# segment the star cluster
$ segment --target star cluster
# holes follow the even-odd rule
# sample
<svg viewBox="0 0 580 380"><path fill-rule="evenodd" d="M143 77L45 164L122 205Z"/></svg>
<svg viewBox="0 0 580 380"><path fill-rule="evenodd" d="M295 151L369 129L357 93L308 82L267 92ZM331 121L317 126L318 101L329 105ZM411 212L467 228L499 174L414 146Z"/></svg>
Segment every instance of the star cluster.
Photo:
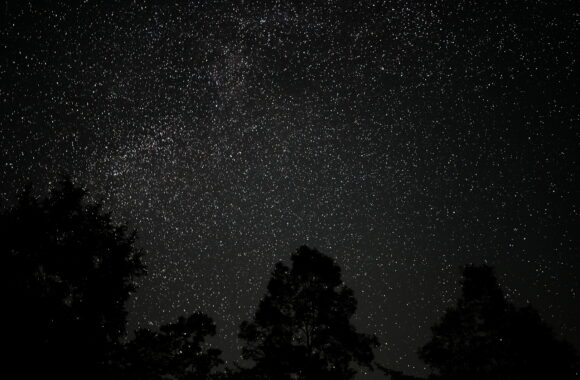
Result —
<svg viewBox="0 0 580 380"><path fill-rule="evenodd" d="M146 2L75 1L35 2L7 1L2 13L0 150L1 200L10 202L15 191L30 181L43 189L65 172L87 187L120 220L139 230L140 243L148 252L149 275L130 303L132 326L154 326L200 309L216 320L219 330L216 341L229 361L237 359L237 326L254 311L275 262L286 259L299 245L308 244L336 258L360 303L356 321L362 331L375 332L383 343L376 359L392 367L421 375L423 369L415 350L428 339L430 327L455 300L460 265L485 262L494 265L510 299L521 304L531 301L560 334L580 346L578 210L579 84L577 66L579 11L575 1L437 1L424 3L396 1L300 1Z"/></svg>

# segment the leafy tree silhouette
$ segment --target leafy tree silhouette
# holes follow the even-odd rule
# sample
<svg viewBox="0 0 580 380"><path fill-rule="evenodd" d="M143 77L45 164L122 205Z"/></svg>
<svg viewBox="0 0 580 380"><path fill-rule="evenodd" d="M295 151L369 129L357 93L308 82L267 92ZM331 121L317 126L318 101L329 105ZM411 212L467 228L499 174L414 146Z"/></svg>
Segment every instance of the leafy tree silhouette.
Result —
<svg viewBox="0 0 580 380"><path fill-rule="evenodd" d="M244 321L241 325L239 337L245 342L242 353L245 359L253 359L255 366L236 378L275 379L352 379L356 372L350 364L354 362L372 369L371 363L374 357L373 348L379 345L375 336L358 333L350 321L356 310L356 300L351 289L342 283L340 267L329 257L309 247L301 246L291 258L293 264L291 269L282 263L276 264L267 288L267 293L260 303L252 322Z"/></svg>
<svg viewBox="0 0 580 380"><path fill-rule="evenodd" d="M84 190L65 179L60 182L45 199L36 199L29 188L21 194L17 204L0 215L0 227L2 231L1 258L2 276L4 280L6 329L3 341L7 357L5 370L18 374L18 378L101 379L110 377L111 354L116 350L125 331L126 317L125 302L135 288L135 280L146 272L141 260L142 252L134 247L136 233L128 233L126 227L113 224L110 215L102 211L101 204L88 201Z"/></svg>
<svg viewBox="0 0 580 380"><path fill-rule="evenodd" d="M462 379L485 380L514 380L557 379L562 380L579 378L578 358L572 346L555 338L554 334L533 308L529 306L519 309L507 302L490 266L468 266L463 269L462 294L458 301L457 306L448 310L439 323L432 327L433 337L419 352L420 357L437 372L431 378L449 380Z"/></svg>
<svg viewBox="0 0 580 380"><path fill-rule="evenodd" d="M155 380L166 379L197 380L208 379L212 370L222 362L220 358L221 350L210 348L204 351L205 336L214 336L216 332L216 327L211 318L201 313L195 313L187 318L180 317L177 322L161 326L160 331L156 333L146 329L138 330L134 339L126 345L123 356L124 369L122 378L129 380Z"/></svg>

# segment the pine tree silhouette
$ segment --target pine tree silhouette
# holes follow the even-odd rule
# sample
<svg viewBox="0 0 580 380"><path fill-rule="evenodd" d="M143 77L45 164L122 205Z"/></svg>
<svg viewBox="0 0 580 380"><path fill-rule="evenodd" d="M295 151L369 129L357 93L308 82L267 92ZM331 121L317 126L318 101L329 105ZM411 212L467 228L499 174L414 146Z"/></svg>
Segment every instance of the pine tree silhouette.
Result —
<svg viewBox="0 0 580 380"><path fill-rule="evenodd" d="M374 357L373 348L379 344L375 336L358 333L350 321L356 310L356 300L351 289L345 286L341 279L340 267L330 258L313 249L302 245L292 257L292 269L281 263L276 265L269 284L267 293L260 303L253 320L242 322L239 336L245 343L243 350L243 357L254 361L255 365L249 372L246 378L271 379L338 379L352 379L356 372L351 365L354 362L370 368Z"/></svg>
<svg viewBox="0 0 580 380"><path fill-rule="evenodd" d="M490 266L468 266L463 269L462 294L455 307L448 310L439 323L432 327L433 337L419 352L420 357L437 372L431 378L450 380L462 379L485 380L499 379L512 380L558 379L563 380L579 379L578 358L572 346L556 338L552 331L531 306L519 309L507 302Z"/></svg>

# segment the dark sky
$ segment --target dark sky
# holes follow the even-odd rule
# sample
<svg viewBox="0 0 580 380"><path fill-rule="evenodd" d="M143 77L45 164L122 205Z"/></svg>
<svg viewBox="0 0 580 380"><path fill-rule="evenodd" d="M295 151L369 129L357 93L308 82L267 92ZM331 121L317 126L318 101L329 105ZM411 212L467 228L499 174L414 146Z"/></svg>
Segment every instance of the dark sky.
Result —
<svg viewBox="0 0 580 380"><path fill-rule="evenodd" d="M580 138L578 55L580 13L577 1L306 1L147 2L129 1L13 1L3 1L1 16L0 198L4 204L29 180L43 190L66 172L104 202L117 218L139 230L150 273L131 303L131 326L154 326L199 309L209 314L219 324L217 343L230 361L237 358L237 327L256 307L275 262L287 259L298 246L306 243L338 259L346 283L354 289L360 305L356 323L363 332L375 332L383 344L376 358L390 367L421 375L424 371L415 351L429 338L429 327L455 302L460 265L485 262L494 266L508 297L519 305L531 302L559 334L580 347L580 245L578 161Z"/></svg>

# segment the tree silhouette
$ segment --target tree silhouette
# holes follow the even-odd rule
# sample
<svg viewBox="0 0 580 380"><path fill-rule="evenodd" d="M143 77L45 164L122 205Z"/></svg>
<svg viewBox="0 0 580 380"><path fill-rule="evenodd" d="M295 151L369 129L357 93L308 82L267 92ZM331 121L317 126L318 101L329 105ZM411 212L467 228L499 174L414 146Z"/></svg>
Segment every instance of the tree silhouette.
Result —
<svg viewBox="0 0 580 380"><path fill-rule="evenodd" d="M144 274L145 269L141 261L142 252L134 247L135 233L127 233L127 227L113 224L110 215L102 211L101 204L88 201L84 190L72 184L71 180L62 180L45 199L36 199L29 188L21 194L17 204L0 215L0 227L2 231L1 256L5 295L5 314L7 325L3 341L8 352L7 369L19 374L19 378L48 378L71 379L107 378L113 354L125 332L126 317L125 302L135 287L135 279Z"/></svg>
<svg viewBox="0 0 580 380"><path fill-rule="evenodd" d="M252 359L256 365L249 370L250 374L239 378L276 379L351 379L356 372L351 365L352 361L372 369L373 348L379 344L375 336L358 333L350 321L356 310L356 300L351 289L345 286L341 279L340 267L330 258L313 249L302 245L291 258L293 264L291 269L282 263L276 264L267 288L267 293L260 303L252 322L242 322L239 336L245 343L242 353L245 359Z"/></svg>
<svg viewBox="0 0 580 380"><path fill-rule="evenodd" d="M402 371L393 370L385 367L379 364L377 364L377 368L379 369L386 375L387 379L392 380L424 380L424 379L404 374Z"/></svg>
<svg viewBox="0 0 580 380"><path fill-rule="evenodd" d="M571 345L555 338L553 333L531 306L518 309L506 301L491 268L487 266L466 266L463 271L462 294L458 301L457 306L448 310L439 323L432 327L433 337L419 352L420 357L437 372L431 378L448 380L463 379L483 380L500 379L510 380L561 379L579 379L578 359Z"/></svg>
<svg viewBox="0 0 580 380"><path fill-rule="evenodd" d="M177 322L161 326L160 331L156 333L146 329L138 330L134 339L126 345L123 356L124 369L122 378L129 380L155 380L166 379L197 380L208 379L213 368L222 363L219 357L221 353L219 349L204 349L204 345L206 336L215 336L216 327L211 318L201 313L195 313L187 318L180 317Z"/></svg>

